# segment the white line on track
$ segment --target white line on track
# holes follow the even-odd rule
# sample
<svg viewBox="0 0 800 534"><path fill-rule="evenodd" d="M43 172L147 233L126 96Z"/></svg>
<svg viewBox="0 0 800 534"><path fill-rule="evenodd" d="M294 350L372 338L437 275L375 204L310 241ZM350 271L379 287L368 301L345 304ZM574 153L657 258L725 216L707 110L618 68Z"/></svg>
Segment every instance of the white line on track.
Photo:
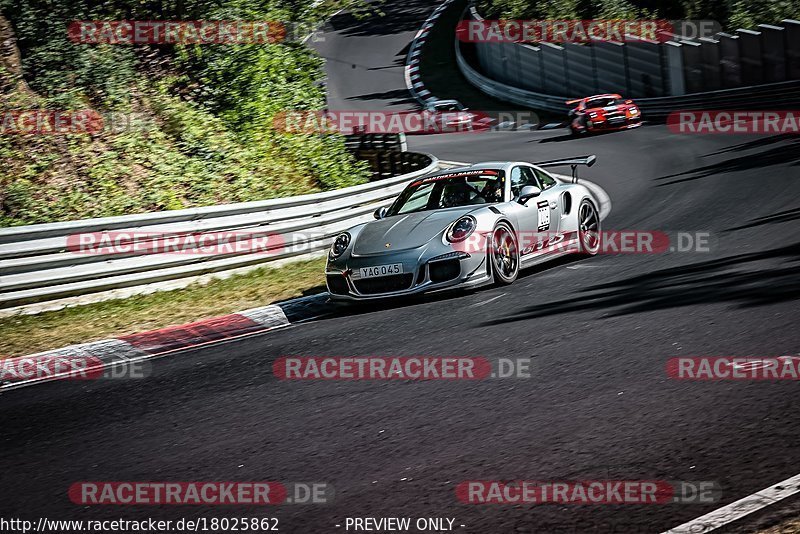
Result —
<svg viewBox="0 0 800 534"><path fill-rule="evenodd" d="M505 293L502 294L487 300L473 304L467 307L477 307L482 306L498 299L501 298L507 294Z"/></svg>
<svg viewBox="0 0 800 534"><path fill-rule="evenodd" d="M743 517L773 504L790 496L800 493L800 474L799 474L785 480L702 516L667 531L661 534L700 534L710 532L735 521Z"/></svg>

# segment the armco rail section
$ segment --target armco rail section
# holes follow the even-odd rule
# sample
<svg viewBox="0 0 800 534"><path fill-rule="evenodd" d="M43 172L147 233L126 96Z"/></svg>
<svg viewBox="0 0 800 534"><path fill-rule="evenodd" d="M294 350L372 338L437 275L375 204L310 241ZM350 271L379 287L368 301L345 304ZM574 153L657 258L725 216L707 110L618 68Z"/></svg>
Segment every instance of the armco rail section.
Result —
<svg viewBox="0 0 800 534"><path fill-rule="evenodd" d="M436 170L440 164L435 157L425 154L405 153L408 161L416 160L416 170L402 175L334 191L270 200L124 216L4 228L0 228L0 310L101 292L258 266L265 263L303 256L326 249L337 234L356 224L372 219L374 210L396 196L410 180ZM67 244L79 243L78 235L104 233L117 239L126 234L141 247L114 246L89 253L77 251ZM215 240L229 240L232 234L238 239L267 237L266 250L239 250L235 247L214 246ZM164 247L147 249L147 243L164 243L167 237L177 238L183 245L181 251L163 253ZM214 252L193 251L187 243L193 241ZM277 237L271 243L268 236ZM180 238L194 236L194 240Z"/></svg>
<svg viewBox="0 0 800 534"><path fill-rule="evenodd" d="M589 45L541 43L537 46L515 43L480 43L462 44L456 39L457 61L464 76L474 85L491 96L516 104L556 112L567 112L566 99L608 92L619 92L636 99L647 118L659 117L679 109L778 109L796 106L800 99L800 21L786 20L779 26L760 25L757 31L738 29L734 35L721 33L712 38L655 43L642 41L621 43L600 42ZM466 61L461 46L473 46L480 71ZM473 8L466 12L466 18L472 20L481 18Z"/></svg>
<svg viewBox="0 0 800 534"><path fill-rule="evenodd" d="M372 171L372 180L381 179L406 173L415 170L418 162L413 159L413 153L407 152L406 133L398 134L357 134L345 135L345 146L358 160L366 161Z"/></svg>
<svg viewBox="0 0 800 534"><path fill-rule="evenodd" d="M745 88L723 90L679 97L641 98L635 100L647 119L662 118L675 110L712 109L784 109L800 102L800 80ZM460 52L459 42L456 41L456 57L460 71L469 82L485 93L498 99L528 108L545 110L566 115L569 109L564 96L556 96L530 91L496 81L479 72L468 63Z"/></svg>

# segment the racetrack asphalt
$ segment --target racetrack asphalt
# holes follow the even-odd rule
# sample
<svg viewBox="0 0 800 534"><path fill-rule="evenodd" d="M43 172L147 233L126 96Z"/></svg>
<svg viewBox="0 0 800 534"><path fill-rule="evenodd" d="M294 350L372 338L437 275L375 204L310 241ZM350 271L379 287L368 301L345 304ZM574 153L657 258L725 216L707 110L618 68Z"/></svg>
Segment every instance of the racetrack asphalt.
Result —
<svg viewBox="0 0 800 534"><path fill-rule="evenodd" d="M513 285L337 311L330 317L257 336L188 351L153 362L153 375L144 380L50 383L0 395L0 417L3 483L0 489L0 516L59 519L278 516L282 532L314 533L343 531L345 517L451 517L464 533L563 532L660 532L797 474L800 457L797 408L800 398L797 382L693 382L668 380L664 363L674 356L780 356L800 353L800 276L800 139L775 136L675 135L659 124L635 130L573 140L562 131L495 132L409 137L409 148L457 161L506 159L534 161L597 153L597 165L581 173L604 188L614 203L605 230L711 232L712 251L598 256L587 260L566 259L525 272ZM402 77L403 50L434 3L418 1L385 5L385 23L359 22L344 14L335 18L319 48L327 58L331 109L398 109L411 106ZM66 498L70 484L87 480L244 480L325 481L336 486L333 504L267 508L151 507L79 507ZM719 504L645 506L463 505L454 496L457 483L474 479L527 480L622 479L716 481L724 488ZM271 365L280 356L416 356L531 358L532 379L408 382L278 381Z"/></svg>

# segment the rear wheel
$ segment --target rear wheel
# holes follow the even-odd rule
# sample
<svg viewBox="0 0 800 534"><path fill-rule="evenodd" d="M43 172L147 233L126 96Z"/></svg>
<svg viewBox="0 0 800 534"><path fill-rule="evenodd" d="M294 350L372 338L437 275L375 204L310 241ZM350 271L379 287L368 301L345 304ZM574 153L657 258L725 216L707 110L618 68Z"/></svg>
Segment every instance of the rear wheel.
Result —
<svg viewBox="0 0 800 534"><path fill-rule="evenodd" d="M600 250L601 225L599 214L593 203L588 200L583 200L580 205L578 212L578 238L581 254L588 256L595 256Z"/></svg>
<svg viewBox="0 0 800 534"><path fill-rule="evenodd" d="M519 271L519 251L514 233L506 223L501 223L493 230L489 258L491 262L493 278L495 283L501 285L505 285L513 283L517 278Z"/></svg>

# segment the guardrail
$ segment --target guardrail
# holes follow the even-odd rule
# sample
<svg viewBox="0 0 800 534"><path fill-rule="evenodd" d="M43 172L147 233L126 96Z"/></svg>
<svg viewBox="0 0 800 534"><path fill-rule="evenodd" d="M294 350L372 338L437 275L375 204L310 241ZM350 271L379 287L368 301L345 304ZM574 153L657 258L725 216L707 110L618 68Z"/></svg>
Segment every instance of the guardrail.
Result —
<svg viewBox="0 0 800 534"><path fill-rule="evenodd" d="M631 98L648 99L701 95L727 89L747 89L761 85L800 80L800 21L786 19L776 26L761 24L754 30L738 29L733 34L717 33L711 37L696 39L671 35L672 39L664 42L650 41L631 36L624 42L555 43L475 42L476 64L491 79L529 91L564 96L566 100L594 94L622 93ZM473 5L465 10L466 20L485 21Z"/></svg>
<svg viewBox="0 0 800 534"><path fill-rule="evenodd" d="M366 161L372 171L372 180L381 179L414 171L420 162L416 159L419 154L407 151L406 133L376 134L364 134L351 134L345 135L345 146L358 160Z"/></svg>
<svg viewBox="0 0 800 534"><path fill-rule="evenodd" d="M676 110L709 109L782 109L800 103L800 81L785 82L721 90L695 94L669 97L637 98L636 102L646 119L659 119ZM477 71L463 56L460 42L456 37L455 41L456 59L460 71L471 84L492 97L525 107L564 114L565 118L569 108L565 103L566 97L539 93L508 85L494 80Z"/></svg>
<svg viewBox="0 0 800 534"><path fill-rule="evenodd" d="M4 228L0 228L0 310L123 288L129 288L251 267L274 261L300 257L327 248L337 234L356 224L371 220L374 209L398 194L408 182L439 167L438 159L428 154L413 154L419 161L418 170L383 180L327 192L252 202L123 216ZM117 237L123 234L132 236L125 253L120 247L107 253L104 248L88 254L73 250L78 235L99 234L113 231ZM258 251L219 248L215 253L201 253L201 247L213 246L215 239L225 242L233 232L238 240L278 237ZM189 253L154 253L146 248L164 239L197 236L195 250L186 245L181 249Z"/></svg>
<svg viewBox="0 0 800 534"><path fill-rule="evenodd" d="M388 152L403 153L407 153L407 142L405 133L373 134L348 134L344 135L345 148L354 153L366 150L372 150Z"/></svg>

